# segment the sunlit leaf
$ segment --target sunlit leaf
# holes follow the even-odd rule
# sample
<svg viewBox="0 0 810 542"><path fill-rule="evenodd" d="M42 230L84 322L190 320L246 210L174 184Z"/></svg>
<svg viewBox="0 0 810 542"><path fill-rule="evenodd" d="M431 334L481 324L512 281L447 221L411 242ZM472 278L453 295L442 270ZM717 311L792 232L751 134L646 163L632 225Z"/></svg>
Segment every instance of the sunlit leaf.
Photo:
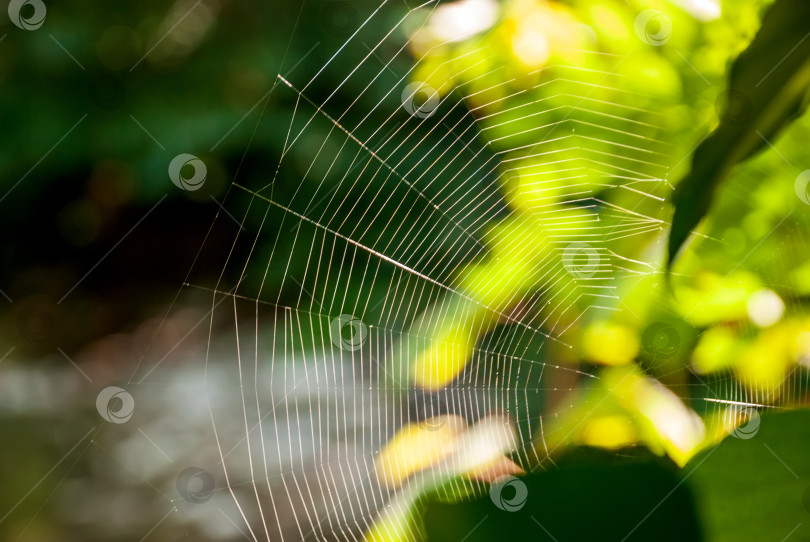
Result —
<svg viewBox="0 0 810 542"><path fill-rule="evenodd" d="M761 29L749 47L736 60L730 73L729 88L725 95L725 103L718 128L696 148L692 160L692 169L678 186L673 197L675 209L669 243L669 263L673 261L694 228L708 211L718 187L736 165L766 146L778 132L804 110L803 99L810 84L810 42L807 23L810 18L810 3L803 0L777 0L765 15Z"/></svg>

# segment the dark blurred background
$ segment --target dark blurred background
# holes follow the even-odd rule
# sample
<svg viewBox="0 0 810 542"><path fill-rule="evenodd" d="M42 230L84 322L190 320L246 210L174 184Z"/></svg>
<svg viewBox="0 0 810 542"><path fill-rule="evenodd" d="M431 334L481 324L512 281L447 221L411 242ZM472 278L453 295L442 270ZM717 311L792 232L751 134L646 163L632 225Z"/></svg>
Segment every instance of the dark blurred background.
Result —
<svg viewBox="0 0 810 542"><path fill-rule="evenodd" d="M3 180L0 219L4 234L0 286L5 294L9 324L3 327L5 341L21 351L42 354L57 346L71 352L92 340L144 320L172 298L183 281L232 179L270 178L275 171L289 121L280 112L295 105L292 93L269 93L280 72L293 80L308 81L375 6L367 2L325 2L304 6L296 2L152 2L121 6L98 2L77 6L48 6L46 21L38 31L24 31L3 18L0 67L5 97L0 105L6 134L0 150L0 174ZM192 193L173 186L167 173L168 163L179 153L191 153L203 159L209 172L203 187ZM309 91L316 97L338 85L326 75Z"/></svg>
<svg viewBox="0 0 810 542"><path fill-rule="evenodd" d="M375 1L326 2L183 0L173 2L110 3L98 1L75 4L47 2L43 25L26 31L0 15L0 113L4 133L0 147L0 313L0 478L0 540L107 540L242 539L237 512L221 505L201 511L177 496L176 476L189 461L151 444L159 427L133 433L140 443L99 440L95 398L102 388L131 379L147 352L171 351L182 359L198 359L208 336L207 325L194 327L204 315L211 294L180 289L232 182L246 178L256 185L275 174L296 96L290 92L270 92L281 73L291 81L309 81L377 5ZM194 410L202 398L182 385L200 374L160 377L175 400L163 405L164 394L137 403L144 420L164 417L179 404ZM208 168L204 185L194 192L173 185L167 172L172 159L183 152L199 156ZM205 243L214 253L227 249L234 240L215 229ZM198 261L196 279L217 278L222 262ZM308 92L321 98L339 85L326 74ZM185 416L189 439L211 424L206 418ZM33 1L21 6L20 17L35 21L43 9ZM296 187L298 181L287 169L277 180L281 186ZM337 108L354 98L339 95L332 101ZM406 7L399 4L385 17L398 17ZM184 514L169 521L166 512ZM154 462L169 467L164 475Z"/></svg>

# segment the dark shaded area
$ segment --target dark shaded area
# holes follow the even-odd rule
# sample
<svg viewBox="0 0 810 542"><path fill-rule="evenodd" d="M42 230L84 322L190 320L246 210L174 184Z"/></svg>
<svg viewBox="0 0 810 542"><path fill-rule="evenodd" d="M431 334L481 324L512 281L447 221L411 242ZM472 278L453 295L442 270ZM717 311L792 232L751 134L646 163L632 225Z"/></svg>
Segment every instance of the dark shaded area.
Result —
<svg viewBox="0 0 810 542"><path fill-rule="evenodd" d="M70 353L96 339L139 323L168 304L181 286L232 180L272 179L284 143L289 114L296 101L292 92L270 92L282 72L293 82L307 82L376 6L377 2L326 2L304 9L296 2L148 2L122 6L98 1L80 5L48 5L44 24L30 32L14 26L5 15L0 19L2 42L0 77L5 97L0 106L6 136L0 147L0 227L5 233L0 249L0 280L3 341L33 356L45 355L58 346ZM198 191L183 191L171 183L166 168L178 153L193 153L206 163L208 176ZM308 92L320 100L339 85L326 72ZM234 242L228 232L215 231L205 243L219 254ZM283 172L277 183L292 190L301 180L292 172ZM197 267L213 278L220 272L219 263L200 260ZM333 97L333 108L344 109L353 97L351 91Z"/></svg>
<svg viewBox="0 0 810 542"><path fill-rule="evenodd" d="M692 473L687 482L695 493L708 538L719 541L762 540L766 539L807 540L810 535L810 526L807 521L810 514L810 464L806 452L810 444L810 413L806 410L785 412L766 412L747 428L747 433L735 433L746 438L728 438L715 447L696 456L684 469L684 473Z"/></svg>
<svg viewBox="0 0 810 542"><path fill-rule="evenodd" d="M428 502L426 520L428 539L432 541L487 541L511 538L527 540L572 541L592 540L609 541L657 540L666 541L703 540L692 494L675 470L655 460L623 460L605 453L586 449L575 452L561 463L559 469L519 478L526 485L526 502L518 511L501 510L488 494L472 502L460 504ZM514 499L518 490L514 487L504 486L502 496L507 501Z"/></svg>

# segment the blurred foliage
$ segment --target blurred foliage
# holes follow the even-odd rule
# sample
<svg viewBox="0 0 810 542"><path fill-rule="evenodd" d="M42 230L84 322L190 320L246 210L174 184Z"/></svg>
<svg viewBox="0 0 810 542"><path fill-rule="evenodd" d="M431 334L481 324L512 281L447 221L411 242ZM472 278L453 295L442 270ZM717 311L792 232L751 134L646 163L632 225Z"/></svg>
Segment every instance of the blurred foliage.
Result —
<svg viewBox="0 0 810 542"><path fill-rule="evenodd" d="M744 404L793 406L806 403L810 328L807 301L809 234L806 159L802 146L810 125L806 115L791 123L804 99L806 53L791 54L805 39L800 6L780 1L748 51L770 2L644 2L512 0L501 4L499 14L485 32L448 42L440 28L420 27L413 33L412 53L419 63L413 78L447 95L464 86L462 99L475 115L488 146L503 155L502 187L511 215L491 227L485 238L487 256L457 272L454 283L463 295L448 296L426 312L434 341L411 362L415 383L439 391L460 375L487 334L510 323L500 317L537 289L546 300L531 313L532 323L551 332L563 328L571 348L552 342L543 352L547 362L595 370L599 379L581 379L576 392L555 404L547 397L546 408L559 411L535 437L535 444L550 457L529 467L547 466L574 444L626 451L640 445L681 465L684 478L709 454L693 457L760 418ZM606 247L610 266L617 271L615 297L598 302L615 312L584 311L593 300L574 295L584 282L566 275L555 242L598 222L609 234L593 233ZM505 532L523 532L511 522L474 528L490 508L484 498L466 512L465 530L444 520L454 507L428 510L428 536L437 539L491 539ZM672 244L676 249L703 215L713 194L716 198L704 226L666 279L666 232L673 208L660 204L686 176L684 188L676 189L678 210ZM728 505L723 516L712 502L708 506L711 539L765 539L766 533L725 528L738 512ZM630 236L610 236L620 222L613 210L628 207L659 222ZM618 188L629 159L654 182L640 189L653 196L639 202ZM639 35L638 18L649 9L656 10L672 27L641 27L648 35ZM787 447L799 418L787 415L771 435ZM741 465L744 441L731 443L737 454L727 465L744 473L754 468L754 461ZM708 468L702 479L704 495L726 494ZM624 261L643 262L648 272L622 274ZM537 485L537 495L560 495L566 489ZM569 534L576 516L562 508L566 529ZM769 537L780 536L766 520L760 521ZM773 77L763 88L756 83L773 68ZM767 482L765 476L751 483L759 491ZM582 489L581 482L569 477L565 483ZM621 77L621 89L604 81ZM633 104L615 115L614 106L627 103ZM726 176L728 180L715 194L714 185ZM536 525L526 525L527 532L537 537ZM577 202L578 192L595 195ZM566 121L576 128L557 131ZM644 111L656 111L654 124ZM757 150L764 151L737 167ZM426 329L421 320L412 329ZM651 43L665 33L663 43Z"/></svg>
<svg viewBox="0 0 810 542"><path fill-rule="evenodd" d="M616 434L668 454L680 464L715 438L702 422L677 423L693 409L708 416L716 408L704 401L721 395L767 402L800 402L795 383L804 381L809 323L803 315L801 285L784 283L787 276L804 276L798 253L806 253L806 213L790 182L803 159L797 146L765 153L736 171L710 218L704 240L685 255L668 283L662 276L665 265L664 232L671 210L653 197L641 199L617 188L628 156L656 182L642 190L666 198L685 172L685 160L725 112L723 100L729 66L754 37L766 2L731 2L715 8L684 2L539 2L518 0L502 4L500 18L486 33L447 44L429 25L413 33L413 54L420 62L412 79L426 82L445 93L465 84L465 101L483 126L482 133L491 147L506 149L503 181L512 216L492 226L484 239L488 256L458 272L455 282L466 299L446 298L430 310L432 331L434 342L412 362L415 382L432 389L442 389L462 371L481 336L507 322L497 317L539 286L548 302L538 305L532 320L552 332L564 328L570 349L553 344L545 354L555 363L590 366L637 367L617 378L614 370L604 369L597 384L586 383L581 398L597 393L625 397L618 422L615 401L595 399L598 409L589 413L614 430L565 431L566 419L584 423L584 412L568 412L548 434L562 434L568 443L598 444L598 434L608 448L624 443ZM565 275L556 242L597 221L609 231L620 221L612 211L632 205L634 213L660 220L645 230L617 238L590 230L606 246L616 294L597 303L613 311L585 311L594 298L573 294L588 283ZM646 43L638 33L637 18L645 9L655 9L672 23L663 45ZM661 380L642 395L658 398L644 406L620 390L649 378ZM729 202L746 176L759 178L751 198ZM671 419L655 415L651 403L669 404L675 401L684 413ZM636 152L659 153L670 166L658 171L655 163L635 159ZM647 273L624 273L619 254L627 261L645 262ZM763 66L771 62L758 42L746 56ZM630 92L633 104L614 117L612 105L626 103ZM609 76L621 77L623 89L600 83ZM575 131L554 132L565 121L576 124ZM594 154L600 154L601 175L593 175ZM804 118L789 129L796 133L808 129ZM657 124L647 124L649 110L655 110ZM577 203L578 191L595 195ZM568 170L589 173L567 178ZM778 31L769 27L761 41ZM784 14L770 23L778 26ZM673 437L684 445L673 447Z"/></svg>

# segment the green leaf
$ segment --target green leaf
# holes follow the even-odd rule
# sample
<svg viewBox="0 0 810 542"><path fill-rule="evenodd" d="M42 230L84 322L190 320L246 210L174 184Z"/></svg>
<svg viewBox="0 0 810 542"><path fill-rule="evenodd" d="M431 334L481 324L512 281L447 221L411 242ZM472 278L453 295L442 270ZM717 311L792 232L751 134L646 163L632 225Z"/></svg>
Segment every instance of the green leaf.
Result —
<svg viewBox="0 0 810 542"><path fill-rule="evenodd" d="M520 488L508 485L496 487L495 498L489 493L471 502L450 504L432 500L426 505L425 526L428 541L455 542L478 542L500 540L579 542L584 540L643 541L701 541L702 537L690 492L677 475L673 465L665 466L654 460L615 463L616 457L610 452L594 451L603 461L589 457L578 459L575 464L559 463L560 469L521 477L516 484L525 484L525 502L518 510L508 511L510 503L515 504ZM500 497L505 499L506 511L495 503ZM613 464L607 464L608 456L613 456Z"/></svg>
<svg viewBox="0 0 810 542"><path fill-rule="evenodd" d="M706 214L720 184L734 166L748 158L766 145L783 128L803 111L803 99L810 84L810 4L807 0L776 0L764 16L762 26L751 44L735 61L731 70L728 90L725 95L725 106L718 128L697 147L692 159L691 171L676 188L673 197L675 209L669 241L669 263L671 264L694 228Z"/></svg>
<svg viewBox="0 0 810 542"><path fill-rule="evenodd" d="M566 541L597 540L629 541L638 540L706 540L710 542L740 542L768 540L810 540L810 409L775 413L767 412L736 432L741 438L731 436L695 457L678 473L668 465L636 453L636 458L626 459L624 455L584 448L573 449L569 454L579 454L575 461L561 460L557 470L524 476L519 479L525 486L525 503L516 511L503 511L489 494L469 502L450 504L429 498L426 505L425 528L428 541L465 542L500 540ZM513 488L511 493L502 493L508 505L517 492Z"/></svg>
<svg viewBox="0 0 810 542"><path fill-rule="evenodd" d="M685 473L693 472L687 481L696 497L707 539L713 542L776 540L808 540L810 536L810 459L807 454L810 447L810 411L804 410L762 416L758 431L751 438L743 439L729 437L715 447L694 458L684 469Z"/></svg>

